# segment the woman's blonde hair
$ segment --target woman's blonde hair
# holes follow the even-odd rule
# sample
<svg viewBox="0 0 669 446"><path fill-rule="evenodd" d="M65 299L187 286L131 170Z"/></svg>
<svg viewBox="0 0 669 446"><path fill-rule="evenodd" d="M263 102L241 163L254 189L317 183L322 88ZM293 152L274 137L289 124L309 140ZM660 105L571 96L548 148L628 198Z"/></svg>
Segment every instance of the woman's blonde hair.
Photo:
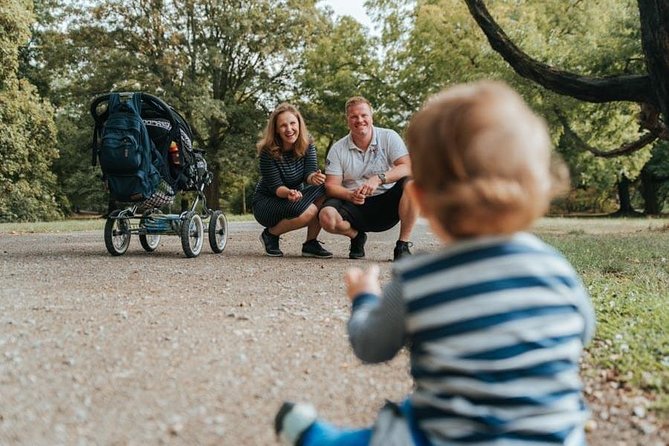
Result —
<svg viewBox="0 0 669 446"><path fill-rule="evenodd" d="M438 220L444 230L454 237L461 238L493 234L506 234L526 229L548 210L551 199L566 187L568 174L564 165L552 157L550 139L545 122L533 112L518 94L502 82L483 81L475 83L459 85L435 95L412 118L406 133L412 164L413 176L417 187L423 193L425 206Z"/></svg>
<svg viewBox="0 0 669 446"><path fill-rule="evenodd" d="M282 113L289 112L297 117L299 128L299 134L293 148L296 157L300 158L304 156L311 142L307 130L304 120L301 114L294 105L287 103L282 103L276 107L270 115L265 129L260 139L257 143L256 147L259 155L262 151L267 151L272 158L279 159L282 157L282 141L277 131L277 127L276 123L278 118Z"/></svg>

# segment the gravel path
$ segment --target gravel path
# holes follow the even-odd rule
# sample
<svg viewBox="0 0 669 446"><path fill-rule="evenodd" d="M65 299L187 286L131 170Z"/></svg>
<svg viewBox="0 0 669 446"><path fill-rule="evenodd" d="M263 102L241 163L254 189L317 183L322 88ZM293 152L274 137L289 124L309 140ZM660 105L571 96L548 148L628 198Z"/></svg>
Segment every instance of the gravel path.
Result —
<svg viewBox="0 0 669 446"><path fill-rule="evenodd" d="M271 425L274 413L283 399L313 402L323 416L337 423L359 426L370 424L385 398L398 400L410 390L405 354L384 365L364 366L350 352L345 331L349 308L341 278L346 267L381 262L382 277L387 280L396 232L370 234L366 260L353 262L347 259L348 240L326 234L320 237L335 254L334 260L305 259L299 256L303 232L282 237L283 259L265 257L257 237L261 229L256 223L231 223L228 244L223 254L212 254L206 244L200 257L185 259L178 237L164 237L156 253L145 253L133 237L129 251L119 258L107 255L101 232L38 234L0 234L0 445L276 445ZM669 444L669 437L658 428L656 420L647 413L648 398L613 385L606 372L586 373L587 389L595 417L590 436L592 445L635 444L650 446ZM414 235L417 249L436 250L438 245L422 223Z"/></svg>

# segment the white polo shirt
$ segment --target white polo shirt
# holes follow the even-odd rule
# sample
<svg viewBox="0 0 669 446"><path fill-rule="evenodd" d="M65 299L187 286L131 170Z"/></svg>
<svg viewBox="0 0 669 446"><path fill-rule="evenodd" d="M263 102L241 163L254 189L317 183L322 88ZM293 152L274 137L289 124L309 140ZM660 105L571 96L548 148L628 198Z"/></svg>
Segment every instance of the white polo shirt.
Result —
<svg viewBox="0 0 669 446"><path fill-rule="evenodd" d="M393 130L384 128L372 127L372 141L365 152L355 145L350 133L333 144L328 154L326 161L325 173L329 175L341 176L343 186L349 190L358 189L368 178L387 171L393 166L395 161L403 156L408 155L408 151L400 135ZM380 194L391 188L395 183L381 184L374 193L374 195Z"/></svg>

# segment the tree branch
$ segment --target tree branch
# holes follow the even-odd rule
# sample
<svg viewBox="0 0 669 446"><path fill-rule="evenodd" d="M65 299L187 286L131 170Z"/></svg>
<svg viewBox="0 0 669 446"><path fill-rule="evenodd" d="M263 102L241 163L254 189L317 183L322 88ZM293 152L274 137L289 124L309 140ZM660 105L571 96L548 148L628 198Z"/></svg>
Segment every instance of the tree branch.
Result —
<svg viewBox="0 0 669 446"><path fill-rule="evenodd" d="M580 150L585 150L598 157L607 158L612 158L633 153L643 148L654 141L658 138L658 134L652 131L643 135L636 141L624 144L616 149L610 150L600 150L590 146L570 127L567 118L562 114L560 110L556 109L554 110L564 129L565 135L574 141Z"/></svg>
<svg viewBox="0 0 669 446"><path fill-rule="evenodd" d="M583 101L598 103L617 101L628 101L651 104L658 106L656 96L652 93L650 78L646 75L631 75L596 78L578 75L570 72L559 70L531 58L512 42L506 34L491 16L483 0L465 0L472 16L486 36L493 49L501 55L519 75L536 82L547 89L559 94L573 97Z"/></svg>

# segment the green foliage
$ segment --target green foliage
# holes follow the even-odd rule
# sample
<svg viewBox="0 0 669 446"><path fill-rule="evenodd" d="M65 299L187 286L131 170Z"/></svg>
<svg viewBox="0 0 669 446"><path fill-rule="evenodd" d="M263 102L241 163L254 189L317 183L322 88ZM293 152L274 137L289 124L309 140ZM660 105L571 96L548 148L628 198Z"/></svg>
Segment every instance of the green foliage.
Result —
<svg viewBox="0 0 669 446"><path fill-rule="evenodd" d="M47 102L40 99L34 87L27 81L18 77L19 59L19 47L27 43L30 33L30 24L33 19L32 10L32 2L12 0L0 9L0 24L2 28L0 35L0 51L2 55L2 63L0 69L0 222L9 221L29 221L43 219L52 219L60 217L57 201L55 177L51 170L51 164L57 156L55 145L55 129L53 121L53 109Z"/></svg>
<svg viewBox="0 0 669 446"><path fill-rule="evenodd" d="M216 178L209 198L228 210L243 212L258 175L254 145L271 109L285 99L299 104L322 157L333 142L347 132L343 112L344 101L353 94L364 94L374 103L376 124L401 130L427 96L449 85L484 78L502 79L512 84L549 123L555 145L570 166L575 187L593 192L592 202L607 205L622 174L633 181L650 158L649 148L631 156L612 159L597 158L583 148L583 143L599 150L614 149L639 137L635 106L616 104L586 104L550 93L519 77L490 46L461 0L367 0L364 4L382 31L378 37L347 16L333 22L327 10L317 9L315 1L277 0L183 0L150 2L139 0L106 0L98 2L75 2L71 0L35 0L35 12L40 24L33 29L31 44L22 50L20 70L57 109L59 159L54 165L59 188L76 207L91 209L104 202L97 171L88 165L91 123L87 108L94 95L114 90L142 90L161 97L181 111L194 128L196 145L203 149ZM531 56L555 67L593 76L635 73L644 70L639 34L638 6L631 0L545 0L504 0L487 3L490 11L516 44ZM14 38L26 43L31 13L17 7L31 2L13 0L0 17L17 17ZM559 118L564 118L579 140L568 137ZM565 207L580 208L588 201L579 199Z"/></svg>
<svg viewBox="0 0 669 446"><path fill-rule="evenodd" d="M305 50L303 57L302 68L298 77L300 88L296 93L296 101L301 103L301 109L311 132L315 133L321 137L327 150L338 139L348 132L345 119L344 106L347 99L355 95L362 95L375 102L375 84L378 78L378 64L373 55L373 39L366 35L360 25L349 17L343 17L333 24L329 23L324 24L313 45Z"/></svg>
<svg viewBox="0 0 669 446"><path fill-rule="evenodd" d="M549 124L556 147L569 164L575 186L596 192L595 202L604 203L615 191L615 186L622 175L634 180L650 157L650 147L632 155L607 159L593 155L586 146L602 151L613 150L640 137L637 121L638 106L626 104L589 104L553 94L518 76L490 46L463 2L456 0L419 0L411 3L388 0L372 0L367 2L377 17L386 22L381 40L384 44L383 70L390 78L385 84L392 85L393 95L388 95L389 107L395 110L396 122L401 126L429 95L452 84L485 78L502 79L513 85ZM559 69L569 70L583 75L602 76L643 72L643 58L640 44L638 6L631 0L597 0L589 2L556 0L537 2L526 0L487 2L491 13L514 42L531 57ZM578 139L564 137L563 121L562 116Z"/></svg>
<svg viewBox="0 0 669 446"><path fill-rule="evenodd" d="M32 86L24 81L17 81L15 89L0 89L0 221L27 221L58 218L60 215L57 208L55 188L55 177L51 170L51 164L57 156L57 151L54 145L56 132L52 116L53 111L50 105L38 99Z"/></svg>
<svg viewBox="0 0 669 446"><path fill-rule="evenodd" d="M108 91L141 90L160 97L180 111L194 128L196 146L206 151L206 157L216 177L208 196L212 207L237 201L228 199L229 195L241 193L238 178L253 178L255 169L255 142L267 116L267 110L292 95L294 83L293 75L300 63L299 56L309 42L322 16L315 8L315 1L267 0L248 2L237 0L177 0L173 2L149 2L138 0L112 0L78 3L61 0L59 8L50 7L48 17L62 20L48 20L39 33L41 53L34 55L34 64L45 68L33 73L35 79L48 72L49 79L39 78L44 90L58 107L59 125L73 131L75 138L65 132L59 132L62 161L57 167L64 189L74 204L87 206L98 196L89 194L90 185L99 185L95 171L85 167L82 156L90 142L85 143L84 125L92 126L87 107L94 96ZM72 166L79 175L69 175L68 166Z"/></svg>
<svg viewBox="0 0 669 446"><path fill-rule="evenodd" d="M34 19L32 8L32 1L28 0L3 0L3 4L0 7L0 61L0 88L7 88L6 82L12 82L16 75L18 68L19 61L18 57L20 48L27 43L30 37L30 26Z"/></svg>

